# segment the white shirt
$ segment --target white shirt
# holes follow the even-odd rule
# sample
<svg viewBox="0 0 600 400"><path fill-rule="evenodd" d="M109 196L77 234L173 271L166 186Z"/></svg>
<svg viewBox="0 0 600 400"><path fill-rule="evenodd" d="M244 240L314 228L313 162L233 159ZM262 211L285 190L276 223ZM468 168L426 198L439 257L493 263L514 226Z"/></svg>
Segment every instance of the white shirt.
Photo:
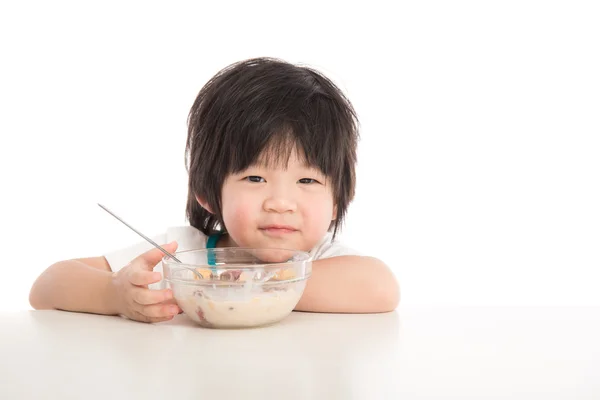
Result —
<svg viewBox="0 0 600 400"><path fill-rule="evenodd" d="M206 245L208 237L199 230L191 226L170 227L164 233L150 238L159 245L167 244L173 241L177 241L178 245L177 251L185 251L206 248ZM104 254L113 272L120 270L138 256L153 248L153 245L144 240L134 245ZM313 261L315 260L337 256L348 255L360 255L360 253L342 244L338 240L331 241L332 233L328 232L325 236L309 253ZM162 282L148 286L152 289L161 289L164 287ZM154 271L162 273L161 263L160 262L154 267Z"/></svg>

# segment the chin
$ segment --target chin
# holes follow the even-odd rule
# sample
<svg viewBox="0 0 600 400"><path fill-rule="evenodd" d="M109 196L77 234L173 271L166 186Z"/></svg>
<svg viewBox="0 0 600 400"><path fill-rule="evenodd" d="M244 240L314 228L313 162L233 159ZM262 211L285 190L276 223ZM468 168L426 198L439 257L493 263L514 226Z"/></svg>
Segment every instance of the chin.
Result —
<svg viewBox="0 0 600 400"><path fill-rule="evenodd" d="M307 246L306 242L302 240L299 241L297 236L295 237L270 237L265 235L260 231L259 234L253 237L249 237L245 240L234 241L240 247L260 249L265 249L269 248L274 249L285 249L290 250L310 252L313 246Z"/></svg>

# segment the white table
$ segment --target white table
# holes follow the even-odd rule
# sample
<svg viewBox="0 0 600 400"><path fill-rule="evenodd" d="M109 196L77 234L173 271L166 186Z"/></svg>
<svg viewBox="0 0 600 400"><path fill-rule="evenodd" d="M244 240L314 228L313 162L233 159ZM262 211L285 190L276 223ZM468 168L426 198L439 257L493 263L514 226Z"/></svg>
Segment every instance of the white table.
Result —
<svg viewBox="0 0 600 400"><path fill-rule="evenodd" d="M281 323L264 328L241 330L213 330L197 327L183 315L170 322L155 325L138 323L121 318L54 311L28 311L0 314L0 399L258 399L600 399L600 308L410 308L400 307L397 312L377 315L337 315L294 313Z"/></svg>

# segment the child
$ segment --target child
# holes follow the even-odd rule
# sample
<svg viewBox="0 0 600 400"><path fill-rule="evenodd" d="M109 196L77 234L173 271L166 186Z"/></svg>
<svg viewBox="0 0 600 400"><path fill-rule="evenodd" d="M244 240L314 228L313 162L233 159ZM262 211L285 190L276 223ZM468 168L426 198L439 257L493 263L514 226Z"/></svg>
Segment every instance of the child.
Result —
<svg viewBox="0 0 600 400"><path fill-rule="evenodd" d="M154 240L170 252L217 247L280 247L310 252L313 260L313 271L296 311L363 313L392 311L399 303L399 288L394 276L385 264L377 259L363 256L334 239L354 195L356 152L358 136L356 115L351 103L329 79L312 69L269 58L259 58L236 63L222 70L201 89L189 113L186 158L189 176L187 207L186 211L190 226L171 228ZM157 322L168 320L180 312L172 297L172 291L161 286L160 260L164 255L145 241L135 246L98 257L62 261L52 265L33 284L29 301L35 309L58 309L92 313L122 315L138 321Z"/></svg>

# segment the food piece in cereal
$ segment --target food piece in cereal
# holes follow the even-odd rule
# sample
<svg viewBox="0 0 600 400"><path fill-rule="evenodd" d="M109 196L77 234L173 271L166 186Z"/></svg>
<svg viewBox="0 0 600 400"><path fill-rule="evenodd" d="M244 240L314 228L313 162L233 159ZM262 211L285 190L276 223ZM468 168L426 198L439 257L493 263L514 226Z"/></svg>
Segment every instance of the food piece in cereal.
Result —
<svg viewBox="0 0 600 400"><path fill-rule="evenodd" d="M286 280L293 279L296 277L295 271L292 269L287 268L289 269L283 269L279 270L271 280L280 281Z"/></svg>
<svg viewBox="0 0 600 400"><path fill-rule="evenodd" d="M209 269L200 268L196 268L196 271L201 275L203 279L210 279L212 274L211 270ZM200 278L196 275L194 273L194 279L196 280L200 280Z"/></svg>
<svg viewBox="0 0 600 400"><path fill-rule="evenodd" d="M230 271L226 271L221 274L220 279L222 281L238 281L242 272L241 270L234 270Z"/></svg>

